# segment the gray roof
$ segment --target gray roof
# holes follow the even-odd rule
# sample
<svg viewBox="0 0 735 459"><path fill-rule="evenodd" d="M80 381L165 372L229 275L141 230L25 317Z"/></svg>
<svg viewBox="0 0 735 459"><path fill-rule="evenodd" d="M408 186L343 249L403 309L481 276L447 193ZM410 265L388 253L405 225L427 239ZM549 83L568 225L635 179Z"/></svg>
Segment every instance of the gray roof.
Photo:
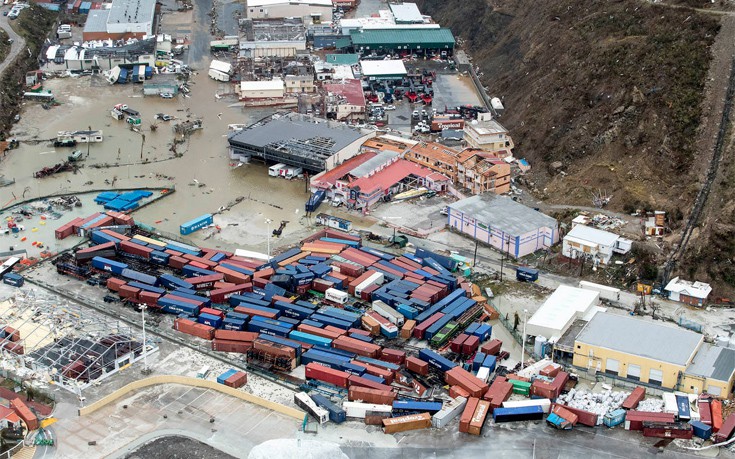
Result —
<svg viewBox="0 0 735 459"><path fill-rule="evenodd" d="M495 228L513 236L518 236L545 227L556 229L559 223L553 218L516 202L509 197L496 195L492 193L485 193L461 200L449 205L450 209L461 212L475 219L489 227Z"/></svg>
<svg viewBox="0 0 735 459"><path fill-rule="evenodd" d="M727 348L719 347L705 343L700 349L695 356L692 363L685 372L687 374L702 376L720 381L729 381L735 369L735 350Z"/></svg>
<svg viewBox="0 0 735 459"><path fill-rule="evenodd" d="M654 360L685 366L703 339L703 335L678 327L607 312L598 312L577 337L576 341Z"/></svg>
<svg viewBox="0 0 735 459"><path fill-rule="evenodd" d="M336 153L364 136L358 129L352 128L340 123L325 120L306 115L292 114L275 116L271 119L259 122L230 136L230 142L243 144L255 148L263 148L267 146L272 146L288 141L294 141L307 144L320 151Z"/></svg>
<svg viewBox="0 0 735 459"><path fill-rule="evenodd" d="M397 23L421 23L424 21L420 11L415 3L403 3L401 4L390 4L389 6Z"/></svg>
<svg viewBox="0 0 735 459"><path fill-rule="evenodd" d="M112 24L115 23L132 24L149 22L153 20L155 6L156 0L113 0L109 15L108 23Z"/></svg>
<svg viewBox="0 0 735 459"><path fill-rule="evenodd" d="M87 33L92 32L107 32L107 21L111 10L103 9L91 9L88 14L83 31Z"/></svg>
<svg viewBox="0 0 735 459"><path fill-rule="evenodd" d="M358 166L349 173L356 177L363 177L394 158L400 155L396 152L390 151L380 151L373 157Z"/></svg>

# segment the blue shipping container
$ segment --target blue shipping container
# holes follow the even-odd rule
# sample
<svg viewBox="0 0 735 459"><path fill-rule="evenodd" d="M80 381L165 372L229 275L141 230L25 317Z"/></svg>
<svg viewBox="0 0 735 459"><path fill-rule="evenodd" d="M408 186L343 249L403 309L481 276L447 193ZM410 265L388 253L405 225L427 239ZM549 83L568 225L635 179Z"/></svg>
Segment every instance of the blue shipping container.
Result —
<svg viewBox="0 0 735 459"><path fill-rule="evenodd" d="M233 369L230 369L225 372L219 376L217 378L217 382L221 384L224 384L226 380L237 373L237 370Z"/></svg>
<svg viewBox="0 0 735 459"><path fill-rule="evenodd" d="M433 415L442 409L442 402L436 402L413 401L409 400L397 400L393 402L393 412L403 413L424 412L428 412Z"/></svg>
<svg viewBox="0 0 735 459"><path fill-rule="evenodd" d="M160 284L170 289L180 288L193 289L193 285L190 283L182 279L170 274L164 274L159 276L159 280Z"/></svg>
<svg viewBox="0 0 735 459"><path fill-rule="evenodd" d="M223 320L221 317L206 313L202 313L197 317L197 322L203 324L216 328L221 328Z"/></svg>
<svg viewBox="0 0 735 459"><path fill-rule="evenodd" d="M206 214L191 220L180 225L180 233L183 235L187 235L192 233L206 226L213 224L213 218L212 214Z"/></svg>
<svg viewBox="0 0 735 459"><path fill-rule="evenodd" d="M419 352L418 358L429 363L432 366L438 369L443 372L445 372L457 366L457 364L449 360L435 352L429 349L421 349Z"/></svg>
<svg viewBox="0 0 735 459"><path fill-rule="evenodd" d="M331 402L328 398L321 394L317 393L311 393L312 400L320 407L326 409L329 413L329 417L330 421L337 423L343 423L346 419L346 412L340 407Z"/></svg>
<svg viewBox="0 0 735 459"><path fill-rule="evenodd" d="M128 264L118 262L101 257L94 257L92 260L92 266L96 269L111 272L115 274L122 274L123 270L128 268Z"/></svg>
<svg viewBox="0 0 735 459"><path fill-rule="evenodd" d="M317 346L328 348L331 347L332 340L319 336L295 330L289 333L289 338L300 341Z"/></svg>
<svg viewBox="0 0 735 459"><path fill-rule="evenodd" d="M486 355L485 354L481 352L477 352L473 360L472 365L472 369L475 373L482 366L485 360Z"/></svg>

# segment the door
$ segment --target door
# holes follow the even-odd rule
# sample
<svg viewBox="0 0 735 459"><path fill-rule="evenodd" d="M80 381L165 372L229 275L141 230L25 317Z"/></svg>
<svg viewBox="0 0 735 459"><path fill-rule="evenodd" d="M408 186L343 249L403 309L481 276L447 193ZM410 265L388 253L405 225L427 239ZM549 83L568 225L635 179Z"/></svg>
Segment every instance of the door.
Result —
<svg viewBox="0 0 735 459"><path fill-rule="evenodd" d="M627 375L628 379L631 379L639 381L640 379L640 373L641 369L639 365L628 364L628 370Z"/></svg>
<svg viewBox="0 0 735 459"><path fill-rule="evenodd" d="M607 358L606 361L606 366L605 373L616 375L618 375L619 369L619 361L615 359Z"/></svg>
<svg viewBox="0 0 735 459"><path fill-rule="evenodd" d="M649 383L655 385L662 385L663 379L663 374L662 370L652 369L651 369L649 373Z"/></svg>

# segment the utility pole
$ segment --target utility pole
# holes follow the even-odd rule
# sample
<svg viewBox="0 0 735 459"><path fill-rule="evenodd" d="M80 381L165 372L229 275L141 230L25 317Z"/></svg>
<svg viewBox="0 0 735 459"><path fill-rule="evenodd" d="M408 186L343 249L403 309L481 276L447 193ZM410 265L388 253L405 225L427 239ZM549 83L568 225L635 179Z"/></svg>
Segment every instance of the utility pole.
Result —
<svg viewBox="0 0 735 459"><path fill-rule="evenodd" d="M477 263L477 256L479 241L480 240L476 239L473 262L473 267L475 267Z"/></svg>
<svg viewBox="0 0 735 459"><path fill-rule="evenodd" d="M524 308L523 336L521 344L522 348L521 361L521 371L524 367L525 344L526 342L526 330L527 316L528 310Z"/></svg>
<svg viewBox="0 0 735 459"><path fill-rule="evenodd" d="M148 306L142 303L141 308L142 323L143 337L143 350L142 350L144 361L144 365L143 372L146 373L148 372L147 357L147 348L145 316L145 312Z"/></svg>
<svg viewBox="0 0 735 459"><path fill-rule="evenodd" d="M146 139L145 134L141 133L142 140L141 145L140 156L141 162L143 159L143 154L145 139Z"/></svg>
<svg viewBox="0 0 735 459"><path fill-rule="evenodd" d="M89 158L90 153L91 141L91 133L92 129L91 126L88 126L88 129L89 133L87 137L88 141L87 143L88 143L87 153L86 157Z"/></svg>
<svg viewBox="0 0 735 459"><path fill-rule="evenodd" d="M271 234L270 225L273 221L270 219L266 219L267 229L267 258L269 263L271 258L270 255L270 240Z"/></svg>

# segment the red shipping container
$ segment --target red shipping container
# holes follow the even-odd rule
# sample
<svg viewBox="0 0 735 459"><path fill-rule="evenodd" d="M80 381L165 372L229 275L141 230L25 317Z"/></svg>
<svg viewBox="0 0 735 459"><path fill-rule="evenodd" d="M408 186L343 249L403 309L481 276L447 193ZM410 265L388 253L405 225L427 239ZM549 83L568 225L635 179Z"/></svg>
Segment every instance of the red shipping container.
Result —
<svg viewBox="0 0 735 459"><path fill-rule="evenodd" d="M308 379L314 379L328 383L339 387L348 388L348 379L350 375L347 373L342 371L336 370L314 363L307 363L305 370L305 377Z"/></svg>
<svg viewBox="0 0 735 459"><path fill-rule="evenodd" d="M29 431L33 430L37 430L39 426L38 418L36 416L21 399L17 398L10 401L10 407L25 423Z"/></svg>
<svg viewBox="0 0 735 459"><path fill-rule="evenodd" d="M262 278L269 278L273 275L275 274L275 270L272 268L268 268L260 270L254 272L253 277Z"/></svg>
<svg viewBox="0 0 735 459"><path fill-rule="evenodd" d="M179 270L181 269L188 263L187 260L177 256L172 255L169 259L169 266L175 269Z"/></svg>
<svg viewBox="0 0 735 459"><path fill-rule="evenodd" d="M2 347L5 349L18 355L24 355L24 348L21 344L13 342L8 341L2 343Z"/></svg>
<svg viewBox="0 0 735 459"><path fill-rule="evenodd" d="M187 282L191 283L195 290L200 290L211 289L215 282L222 280L224 276L220 273L215 273L217 274L213 274L195 277L191 277L186 279Z"/></svg>
<svg viewBox="0 0 735 459"><path fill-rule="evenodd" d="M175 256L180 258L186 262L188 262L188 260L181 258L183 254L184 253L168 249L165 249L164 252L172 256L172 257Z"/></svg>
<svg viewBox="0 0 735 459"><path fill-rule="evenodd" d="M545 381L539 380L535 380L532 384L530 390L530 395L535 396L551 399L552 400L557 398L558 394L555 388L552 384Z"/></svg>
<svg viewBox="0 0 735 459"><path fill-rule="evenodd" d="M254 277L252 280L253 286L259 288L263 289L267 286L266 285L270 283L270 281L264 278L262 278Z"/></svg>
<svg viewBox="0 0 735 459"><path fill-rule="evenodd" d="M462 345L462 355L469 355L474 353L478 350L480 342L479 337L475 336L470 336Z"/></svg>
<svg viewBox="0 0 735 459"><path fill-rule="evenodd" d="M413 267L414 270L418 270L422 269L422 265L404 256L400 256L397 260L403 263Z"/></svg>
<svg viewBox="0 0 735 459"><path fill-rule="evenodd" d="M271 300L271 304L275 304L278 300L279 301L285 302L291 304L295 301L291 298L278 295L273 295Z"/></svg>
<svg viewBox="0 0 735 459"><path fill-rule="evenodd" d="M549 365L540 370L540 375L553 378L554 377L558 374L561 369L561 367L557 365Z"/></svg>
<svg viewBox="0 0 735 459"><path fill-rule="evenodd" d="M205 258L200 257L189 254L183 254L182 257L192 262L195 262L204 265L204 269L210 269L217 266L219 264Z"/></svg>
<svg viewBox="0 0 735 459"><path fill-rule="evenodd" d="M209 296L212 302L220 304L224 304L232 295L239 294L252 291L252 283L245 283L247 284L233 285L233 286L216 289L209 292Z"/></svg>
<svg viewBox="0 0 735 459"><path fill-rule="evenodd" d="M626 412L625 427L626 430L643 430L643 421L674 422L675 416L673 413L647 412L631 410Z"/></svg>
<svg viewBox="0 0 735 459"><path fill-rule="evenodd" d="M413 336L419 339L423 339L425 331L432 325L445 315L441 313L436 313L415 327L413 332Z"/></svg>
<svg viewBox="0 0 735 459"><path fill-rule="evenodd" d="M8 340L12 342L16 342L20 340L20 334L18 330L9 326L5 326L3 330L5 334L7 340Z"/></svg>
<svg viewBox="0 0 735 459"><path fill-rule="evenodd" d="M296 352L295 348L277 343L275 343L259 338L253 341L253 348L256 350L262 351L270 355L275 356L281 356L293 359L296 357Z"/></svg>
<svg viewBox="0 0 735 459"><path fill-rule="evenodd" d="M380 377L384 379L386 384L392 384L395 376L394 372L388 369L369 364L355 360L352 360L351 363L365 368L365 372L372 375Z"/></svg>
<svg viewBox="0 0 735 459"><path fill-rule="evenodd" d="M92 253L103 250L111 249L114 250L115 248L115 243L111 242L101 244L97 245L83 249L79 250L76 252L77 254Z"/></svg>
<svg viewBox="0 0 735 459"><path fill-rule="evenodd" d="M551 412L557 415L570 423L574 426L578 423L578 416L574 413L566 409L560 405L555 404L551 410Z"/></svg>
<svg viewBox="0 0 735 459"><path fill-rule="evenodd" d="M60 240L70 236L75 233L75 225L79 225L83 220L82 218L78 217L63 225L55 230L55 238Z"/></svg>
<svg viewBox="0 0 735 459"><path fill-rule="evenodd" d="M462 351L462 344L470 337L466 334L462 333L455 338L450 342L450 347L451 351L457 353L461 353Z"/></svg>
<svg viewBox="0 0 735 459"><path fill-rule="evenodd" d="M348 331L348 333L353 334L357 334L370 337L370 333L368 331L360 329L352 328L351 327Z"/></svg>
<svg viewBox="0 0 735 459"><path fill-rule="evenodd" d="M297 330L302 332L311 334L325 338L333 340L337 338L342 335L335 332L320 328L309 325L304 325L302 324L297 326Z"/></svg>
<svg viewBox="0 0 735 459"><path fill-rule="evenodd" d="M407 354L403 351L398 350L389 348L383 348L381 351L380 359L384 361L400 365L404 363Z"/></svg>
<svg viewBox="0 0 735 459"><path fill-rule="evenodd" d="M332 341L332 347L350 352L363 356L373 358L377 358L380 348L379 346L374 345L358 340L342 336Z"/></svg>
<svg viewBox="0 0 735 459"><path fill-rule="evenodd" d="M723 418L722 411L722 404L720 400L713 399L710 403L712 414L712 428L713 432L717 432L721 429L722 425Z"/></svg>
<svg viewBox="0 0 735 459"><path fill-rule="evenodd" d="M188 261L187 265L201 269L210 269L210 267L204 264L193 261Z"/></svg>
<svg viewBox="0 0 735 459"><path fill-rule="evenodd" d="M429 366L428 362L423 361L415 357L407 357L406 362L406 368L413 372L424 376L428 375L429 370Z"/></svg>
<svg viewBox="0 0 735 459"><path fill-rule="evenodd" d="M390 391L392 390L391 386L384 384L379 383L372 380L355 375L350 375L348 379L348 383L351 388L354 384L355 386L370 388L382 391Z"/></svg>
<svg viewBox="0 0 735 459"><path fill-rule="evenodd" d="M498 339L492 339L487 343L483 344L479 350L487 355L493 355L497 356L500 352L502 344L502 341Z"/></svg>
<svg viewBox="0 0 735 459"><path fill-rule="evenodd" d="M458 366L453 368L445 373L445 381L450 385L458 385L463 388L474 397L482 397L488 390L488 385L470 373Z"/></svg>
<svg viewBox="0 0 735 459"><path fill-rule="evenodd" d="M468 433L471 422L476 410L480 400L479 398L472 397L468 399L468 400L464 410L460 417L459 426L459 432Z"/></svg>
<svg viewBox="0 0 735 459"><path fill-rule="evenodd" d="M236 341L214 338L212 341L212 350L222 352L227 352L240 353L244 354L254 347L252 341Z"/></svg>
<svg viewBox="0 0 735 459"><path fill-rule="evenodd" d="M693 430L691 425L681 422L673 423L651 422L644 422L643 427L643 437L665 438L670 439L670 438L691 439L693 436Z"/></svg>
<svg viewBox="0 0 735 459"><path fill-rule="evenodd" d="M700 416L701 422L707 425L712 425L712 416L710 403L710 399L698 399L698 405Z"/></svg>
<svg viewBox="0 0 735 459"><path fill-rule="evenodd" d="M364 273L352 281L348 285L348 294L355 296L355 288L374 274L378 272L374 270L369 270ZM339 277L333 274L340 274L338 273L333 273L332 277L339 278Z"/></svg>
<svg viewBox="0 0 735 459"><path fill-rule="evenodd" d="M92 229L100 227L104 227L113 225L114 221L112 217L107 216L87 227L87 231L91 230Z"/></svg>
<svg viewBox="0 0 735 459"><path fill-rule="evenodd" d="M578 416L578 422L583 425L594 427L597 425L598 415L584 410L573 408L562 404L558 404L562 407Z"/></svg>
<svg viewBox="0 0 735 459"><path fill-rule="evenodd" d="M204 303L204 299L200 300L198 300L191 298L186 298L178 296L174 294L166 294L167 298L171 298L172 299L190 304L201 307Z"/></svg>
<svg viewBox="0 0 735 459"><path fill-rule="evenodd" d="M187 319L178 318L174 320L174 329L181 332L202 338L210 341L213 337L215 329L212 327L197 323Z"/></svg>
<svg viewBox="0 0 735 459"><path fill-rule="evenodd" d="M325 330L327 330L335 333L339 335L340 336L346 335L346 331L343 329L329 325L327 325L322 328Z"/></svg>
<svg viewBox="0 0 735 459"><path fill-rule="evenodd" d="M483 400L479 400L477 407L470 421L469 426L467 433L474 435L481 435L483 427L488 416L490 412L490 402Z"/></svg>
<svg viewBox="0 0 735 459"><path fill-rule="evenodd" d="M735 430L735 413L729 415L725 421L721 425L720 429L713 436L713 441L716 443L720 443L729 440ZM714 417L713 420L714 423Z"/></svg>
<svg viewBox="0 0 735 459"><path fill-rule="evenodd" d="M243 386L247 383L247 374L243 372L239 371L230 377L225 380L225 385L232 388L239 388Z"/></svg>
<svg viewBox="0 0 735 459"><path fill-rule="evenodd" d="M120 286L118 293L121 298L130 299L137 299L141 289L129 286L128 284Z"/></svg>
<svg viewBox="0 0 735 459"><path fill-rule="evenodd" d="M153 249L130 242L126 241L120 241L120 248L123 252L131 254L140 256L145 258L149 258L150 254L153 250Z"/></svg>
<svg viewBox="0 0 735 459"><path fill-rule="evenodd" d="M220 317L220 318L224 318L226 314L222 311L217 309L205 307L204 307L200 309L200 314L204 313Z"/></svg>
<svg viewBox="0 0 735 459"><path fill-rule="evenodd" d="M554 398L558 397L564 389L569 379L569 373L560 371L554 379L551 385L553 386L555 394L556 394Z"/></svg>
<svg viewBox="0 0 735 459"><path fill-rule="evenodd" d="M392 405L398 395L395 392L391 391L378 390L354 385L350 385L348 395L348 400L353 401L362 401L366 403L385 405Z"/></svg>
<svg viewBox="0 0 735 459"><path fill-rule="evenodd" d="M321 293L325 293L329 288L333 288L334 287L334 283L323 279L315 278L312 284L312 288L316 291Z"/></svg>
<svg viewBox="0 0 735 459"><path fill-rule="evenodd" d="M628 410L634 410L638 405L645 397L645 388L638 386L631 393L625 400L622 405L622 408Z"/></svg>
<svg viewBox="0 0 735 459"><path fill-rule="evenodd" d="M125 285L126 283L124 280L112 277L107 279L106 285L109 290L113 291L118 292L121 286Z"/></svg>
<svg viewBox="0 0 735 459"><path fill-rule="evenodd" d="M451 398L455 398L460 397L468 398L471 396L470 395L466 390L459 386L454 385L450 387L449 391L449 395Z"/></svg>
<svg viewBox="0 0 735 459"><path fill-rule="evenodd" d="M232 341L251 342L258 338L259 334L255 332L240 331L234 330L227 330L219 329L214 331L214 337L217 339Z"/></svg>
<svg viewBox="0 0 735 459"><path fill-rule="evenodd" d="M141 291L138 297L139 300L149 306L156 306L159 298L161 297L161 294L153 292Z"/></svg>
<svg viewBox="0 0 735 459"><path fill-rule="evenodd" d="M490 401L494 408L501 406L503 402L508 400L512 394L513 385L504 378L502 377L496 377L489 389L483 396L484 399Z"/></svg>
<svg viewBox="0 0 735 459"><path fill-rule="evenodd" d="M237 284L225 281L219 281L221 282L216 282L213 286L213 290L232 287L236 286Z"/></svg>
<svg viewBox="0 0 735 459"><path fill-rule="evenodd" d="M372 294L381 287L376 284L372 284L365 288L361 291L360 298L364 301L372 301Z"/></svg>
<svg viewBox="0 0 735 459"><path fill-rule="evenodd" d="M220 273L224 275L224 280L236 284L244 284L250 282L250 276L233 270L222 266L215 266L212 270Z"/></svg>

